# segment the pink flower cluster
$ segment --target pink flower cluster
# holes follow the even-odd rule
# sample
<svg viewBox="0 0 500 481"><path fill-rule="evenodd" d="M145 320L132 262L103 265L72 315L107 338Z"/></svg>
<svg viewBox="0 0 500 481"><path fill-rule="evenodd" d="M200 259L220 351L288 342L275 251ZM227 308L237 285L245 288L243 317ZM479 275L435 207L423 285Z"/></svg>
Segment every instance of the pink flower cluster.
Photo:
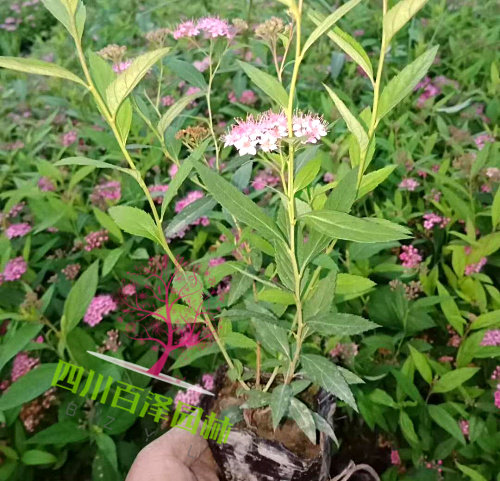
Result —
<svg viewBox="0 0 500 481"><path fill-rule="evenodd" d="M39 179L39 180L37 185L42 192L45 192L54 191L56 188L54 184L51 180L50 178L44 176Z"/></svg>
<svg viewBox="0 0 500 481"><path fill-rule="evenodd" d="M102 206L106 206L106 200L115 201L120 200L121 196L121 183L118 181L108 181L106 182L102 182L94 187L93 191L90 196L90 200L92 204Z"/></svg>
<svg viewBox="0 0 500 481"><path fill-rule="evenodd" d="M208 265L210 267L214 267L218 265L224 264L227 261L222 257L216 257L218 258L213 258L209 260Z"/></svg>
<svg viewBox="0 0 500 481"><path fill-rule="evenodd" d="M31 231L31 227L28 223L25 222L21 223L12 224L6 229L5 233L7 237L7 238L11 239L17 237L23 237Z"/></svg>
<svg viewBox="0 0 500 481"><path fill-rule="evenodd" d="M500 365L497 365L491 376L491 379L494 380L499 380L500 378Z"/></svg>
<svg viewBox="0 0 500 481"><path fill-rule="evenodd" d="M115 64L112 66L114 72L118 74L119 74L125 71L129 68L132 63L132 61L128 60L127 61L123 61Z"/></svg>
<svg viewBox="0 0 500 481"><path fill-rule="evenodd" d="M435 225L439 225L440 228L445 228L448 223L450 222L450 218L444 217L442 217L436 214L432 213L428 213L423 215L424 221L423 225L426 230L432 230L434 226Z"/></svg>
<svg viewBox="0 0 500 481"><path fill-rule="evenodd" d="M11 209L8 214L8 217L13 218L20 214L22 211L25 205L25 202L21 202L19 203L14 205Z"/></svg>
<svg viewBox="0 0 500 481"><path fill-rule="evenodd" d="M465 275L468 276L474 273L479 273L484 266L487 262L487 258L483 257L481 260L476 263L466 265L465 270Z"/></svg>
<svg viewBox="0 0 500 481"><path fill-rule="evenodd" d="M76 131L73 130L66 133L62 136L61 142L64 147L67 147L75 143L78 139L78 135Z"/></svg>
<svg viewBox="0 0 500 481"><path fill-rule="evenodd" d="M175 103L175 99L172 95L168 95L161 98L161 102L162 106L168 107L173 105Z"/></svg>
<svg viewBox="0 0 500 481"><path fill-rule="evenodd" d="M494 394L494 403L496 407L500 409L500 384L498 384L497 387L497 389Z"/></svg>
<svg viewBox="0 0 500 481"><path fill-rule="evenodd" d="M94 297L88 307L86 312L84 316L84 322L93 327L101 322L104 316L116 310L118 306L114 300L111 295L106 294L102 294Z"/></svg>
<svg viewBox="0 0 500 481"><path fill-rule="evenodd" d="M251 105L255 104L258 100L258 98L254 91L250 90L244 90L239 98L237 97L235 92L233 91L232 91L228 94L228 98L231 103L238 103L238 102L245 105Z"/></svg>
<svg viewBox="0 0 500 481"><path fill-rule="evenodd" d="M190 204L203 197L203 191L191 191L183 198L177 202L174 209L176 213L178 213L185 209ZM190 223L193 225L199 225L208 226L210 223L208 217L204 216ZM183 238L189 227L189 226L177 233L175 237Z"/></svg>
<svg viewBox="0 0 500 481"><path fill-rule="evenodd" d="M354 358L358 353L358 345L354 343L338 343L335 348L330 351L330 355L333 357L340 357L344 360L348 360Z"/></svg>
<svg viewBox="0 0 500 481"><path fill-rule="evenodd" d="M152 186L148 187L149 192L154 195L152 195L152 197L155 203L160 204L162 204L163 200L163 194L167 191L169 186L166 184L157 184Z"/></svg>
<svg viewBox="0 0 500 481"><path fill-rule="evenodd" d="M287 118L284 112L276 113L268 111L261 114L256 118L250 114L245 121L239 120L224 137L225 146L233 146L238 150L240 155L250 154L255 156L258 148L265 152L273 151L278 149L278 142L282 139L288 136ZM327 134L326 123L322 118L316 115L299 113L293 117L293 132L296 137L305 137L304 143L316 143L319 139Z"/></svg>
<svg viewBox="0 0 500 481"><path fill-rule="evenodd" d="M217 17L206 17L199 19L195 24L195 21L189 20L179 24L175 29L172 34L175 39L195 37L202 33L205 38L210 38L225 37L228 39L232 39L235 34L235 29L229 25L229 23Z"/></svg>
<svg viewBox="0 0 500 481"><path fill-rule="evenodd" d="M19 257L13 259L7 262L7 263L2 274L0 274L0 285L4 281L14 281L20 279L23 274L27 271L27 264L23 258L23 257L19 256Z"/></svg>
<svg viewBox="0 0 500 481"><path fill-rule="evenodd" d="M203 60L199 61L195 61L194 60L193 65L198 71L203 72L207 70L210 66L211 60L210 61L210 56L206 56Z"/></svg>
<svg viewBox="0 0 500 481"><path fill-rule="evenodd" d="M14 382L21 377L30 371L40 363L39 359L30 357L26 352L21 352L16 355L14 360L11 375L12 382Z"/></svg>
<svg viewBox="0 0 500 481"><path fill-rule="evenodd" d="M85 237L85 243L84 250L89 252L95 249L101 248L104 244L109 239L107 230L100 230L98 231L92 232Z"/></svg>
<svg viewBox="0 0 500 481"><path fill-rule="evenodd" d="M121 289L121 294L125 296L129 296L137 294L136 293L136 288L135 284L131 283L124 285Z"/></svg>
<svg viewBox="0 0 500 481"><path fill-rule="evenodd" d="M272 169L267 168L262 170L257 174L252 182L252 185L255 190L262 190L269 186L273 187L280 183L280 178L272 173Z"/></svg>
<svg viewBox="0 0 500 481"><path fill-rule="evenodd" d="M406 268L417 268L422 260L422 257L419 252L414 246L410 245L403 245L401 255L400 253L399 258L402 262L402 266Z"/></svg>
<svg viewBox="0 0 500 481"><path fill-rule="evenodd" d="M398 187L402 190L407 190L413 192L420 184L417 180L410 178L404 178L400 183Z"/></svg>
<svg viewBox="0 0 500 481"><path fill-rule="evenodd" d="M482 346L500 346L500 329L491 329L493 330L488 330L485 334L480 344Z"/></svg>
<svg viewBox="0 0 500 481"><path fill-rule="evenodd" d="M401 465L401 461L400 456L398 450L393 450L395 449L391 450L391 464L394 465Z"/></svg>
<svg viewBox="0 0 500 481"><path fill-rule="evenodd" d="M488 133L484 133L479 135L474 138L474 141L478 149L481 150L485 147L486 143L491 143L495 142L495 138L489 134Z"/></svg>
<svg viewBox="0 0 500 481"><path fill-rule="evenodd" d="M417 101L417 107L422 108L427 100L440 94L442 90L438 86L432 83L430 77L426 76L422 81L418 83L414 90L424 89Z"/></svg>
<svg viewBox="0 0 500 481"><path fill-rule="evenodd" d="M174 403L177 408L178 403L181 402L195 406L199 405L201 398L203 394L197 391L189 389L184 392L179 390L174 400ZM195 386L203 388L210 391L214 389L215 383L214 376L210 374L206 374L202 376L202 386L198 384Z"/></svg>
<svg viewBox="0 0 500 481"><path fill-rule="evenodd" d="M459 426L464 436L467 437L469 436L469 427L470 429L469 421L465 420L460 420L459 422Z"/></svg>

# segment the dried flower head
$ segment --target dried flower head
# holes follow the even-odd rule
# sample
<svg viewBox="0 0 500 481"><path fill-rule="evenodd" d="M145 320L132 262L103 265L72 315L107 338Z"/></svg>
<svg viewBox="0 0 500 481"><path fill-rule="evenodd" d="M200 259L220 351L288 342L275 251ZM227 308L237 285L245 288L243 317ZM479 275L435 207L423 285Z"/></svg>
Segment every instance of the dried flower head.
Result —
<svg viewBox="0 0 500 481"><path fill-rule="evenodd" d="M276 40L277 36L285 30L285 26L283 20L278 17L271 17L271 18L260 24L255 28L255 32L256 36L264 40L272 42Z"/></svg>
<svg viewBox="0 0 500 481"><path fill-rule="evenodd" d="M97 52L104 59L112 61L115 64L121 62L127 51L127 46L120 46L116 44L111 44Z"/></svg>
<svg viewBox="0 0 500 481"><path fill-rule="evenodd" d="M204 140L210 135L210 131L205 127L201 125L191 126L181 130L176 133L175 138L182 141L186 145L191 148L193 148L200 144Z"/></svg>
<svg viewBox="0 0 500 481"><path fill-rule="evenodd" d="M151 31L145 34L145 37L149 44L157 48L159 47L163 47L168 35L172 32L166 28L160 28Z"/></svg>

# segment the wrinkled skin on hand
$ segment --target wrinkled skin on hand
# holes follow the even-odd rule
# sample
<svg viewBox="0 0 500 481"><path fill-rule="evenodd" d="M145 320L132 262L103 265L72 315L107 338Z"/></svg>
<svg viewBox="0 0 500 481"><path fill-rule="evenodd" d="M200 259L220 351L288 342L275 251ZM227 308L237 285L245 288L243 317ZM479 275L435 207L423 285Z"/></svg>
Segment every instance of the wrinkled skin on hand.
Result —
<svg viewBox="0 0 500 481"><path fill-rule="evenodd" d="M129 472L125 481L219 481L217 474L217 466L213 458L207 441L199 436L177 428L174 428L152 442L139 452Z"/></svg>

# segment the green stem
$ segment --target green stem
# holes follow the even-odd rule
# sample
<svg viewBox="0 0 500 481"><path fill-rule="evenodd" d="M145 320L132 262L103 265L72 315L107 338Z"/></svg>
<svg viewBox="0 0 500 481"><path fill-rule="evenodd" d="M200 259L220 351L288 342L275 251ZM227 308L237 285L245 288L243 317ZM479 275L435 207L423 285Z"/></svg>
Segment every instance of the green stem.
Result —
<svg viewBox="0 0 500 481"><path fill-rule="evenodd" d="M213 53L213 44L211 40L210 45L210 49L209 56L210 60L209 73L209 80L207 88L206 98L209 117L209 127L212 138L214 143L216 158L216 170L219 171L219 147L216 135L214 130L213 123L213 119L211 103L211 93L213 80L216 72L220 64L220 60L214 70L212 65Z"/></svg>

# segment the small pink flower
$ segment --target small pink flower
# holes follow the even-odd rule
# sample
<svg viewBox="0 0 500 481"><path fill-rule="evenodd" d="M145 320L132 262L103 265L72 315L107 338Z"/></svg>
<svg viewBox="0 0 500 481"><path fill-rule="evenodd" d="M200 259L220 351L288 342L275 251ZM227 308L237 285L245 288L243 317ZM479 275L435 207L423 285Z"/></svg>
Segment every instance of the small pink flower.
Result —
<svg viewBox="0 0 500 481"><path fill-rule="evenodd" d="M101 248L104 244L109 239L107 230L98 230L100 231L95 231L88 234L85 238L85 243L84 250L89 252L95 249Z"/></svg>
<svg viewBox="0 0 500 481"><path fill-rule="evenodd" d="M492 329L494 330L489 330L485 333L483 338L480 344L482 346L500 346L500 329Z"/></svg>
<svg viewBox="0 0 500 481"><path fill-rule="evenodd" d="M104 316L116 310L117 306L111 295L103 294L94 297L88 307L86 312L84 316L84 322L93 327L101 322Z"/></svg>
<svg viewBox="0 0 500 481"><path fill-rule="evenodd" d="M64 134L61 141L63 146L67 147L75 143L78 139L78 135L76 131L72 130Z"/></svg>
<svg viewBox="0 0 500 481"><path fill-rule="evenodd" d="M207 70L210 66L211 61L209 56L207 56L202 60L193 62L193 65L198 71L203 72Z"/></svg>
<svg viewBox="0 0 500 481"><path fill-rule="evenodd" d="M500 365L497 365L491 376L491 379L494 380L499 380L500 378Z"/></svg>
<svg viewBox="0 0 500 481"><path fill-rule="evenodd" d="M406 268L417 268L420 264L422 260L422 257L419 252L414 246L410 245L402 245L402 252L399 256L399 258L402 262L402 266Z"/></svg>
<svg viewBox="0 0 500 481"><path fill-rule="evenodd" d="M198 406L200 402L202 394L200 392L190 389L184 391L179 391L176 395L174 401L176 408L178 404L181 403L187 404L193 406ZM197 388L202 386L196 385Z"/></svg>
<svg viewBox="0 0 500 481"><path fill-rule="evenodd" d="M400 456L398 450L393 450L395 449L391 450L391 464L396 465L401 465L401 461Z"/></svg>
<svg viewBox="0 0 500 481"><path fill-rule="evenodd" d="M330 172L326 172L323 176L323 182L328 183L330 183L334 181L335 180L335 176L334 174Z"/></svg>
<svg viewBox="0 0 500 481"><path fill-rule="evenodd" d="M5 233L7 237L7 238L11 239L17 237L23 237L31 231L31 227L28 223L25 222L21 223L12 224L7 228Z"/></svg>
<svg viewBox="0 0 500 481"><path fill-rule="evenodd" d="M178 171L179 167L175 164L173 164L169 167L168 172L169 174L172 179L173 179Z"/></svg>
<svg viewBox="0 0 500 481"><path fill-rule="evenodd" d="M20 279L27 270L27 264L23 258L23 257L19 256L19 257L13 259L9 261L6 265L2 276L4 281L14 281Z"/></svg>
<svg viewBox="0 0 500 481"><path fill-rule="evenodd" d="M487 258L483 257L480 261L474 264L472 264L466 265L465 270L465 275L468 276L474 273L479 273L484 266L487 262Z"/></svg>
<svg viewBox="0 0 500 481"><path fill-rule="evenodd" d="M122 287L121 292L122 294L126 296L135 295L136 293L136 287L134 284L130 283Z"/></svg>
<svg viewBox="0 0 500 481"><path fill-rule="evenodd" d="M162 97L161 100L162 106L168 107L174 104L175 103L175 99L173 96L169 95Z"/></svg>
<svg viewBox="0 0 500 481"><path fill-rule="evenodd" d="M211 391L214 389L215 385L215 380L214 375L210 374L204 374L202 377L202 384L205 389Z"/></svg>
<svg viewBox="0 0 500 481"><path fill-rule="evenodd" d="M120 200L121 196L121 183L118 181L108 181L106 182L102 182L94 187L93 191L89 197L92 204L100 206L103 205L105 209L107 199L113 202Z"/></svg>
<svg viewBox="0 0 500 481"><path fill-rule="evenodd" d="M8 214L8 217L13 218L19 215L22 211L25 205L25 202L21 202L19 203L14 205L10 210Z"/></svg>
<svg viewBox="0 0 500 481"><path fill-rule="evenodd" d="M414 179L410 178L404 178L398 187L402 190L415 191L415 190L420 184L419 182Z"/></svg>
<svg viewBox="0 0 500 481"><path fill-rule="evenodd" d="M112 67L114 72L119 74L125 71L129 68L132 63L132 61L128 60L126 61L120 62L116 64L112 65L114 66Z"/></svg>
<svg viewBox="0 0 500 481"><path fill-rule="evenodd" d="M43 335L42 337L41 335L37 337L34 341L36 343L43 343L44 341Z"/></svg>
<svg viewBox="0 0 500 481"><path fill-rule="evenodd" d="M454 361L454 357L452 356L442 356L438 358L438 360L439 362L444 363L450 362L450 363Z"/></svg>
<svg viewBox="0 0 500 481"><path fill-rule="evenodd" d="M225 263L227 261L222 257L217 257L219 258L214 258L209 260L208 266L210 267L214 267L221 264Z"/></svg>
<svg viewBox="0 0 500 481"><path fill-rule="evenodd" d="M55 186L54 184L51 180L50 178L44 176L39 179L38 184L39 189L44 192L53 191L57 188Z"/></svg>
<svg viewBox="0 0 500 481"><path fill-rule="evenodd" d="M30 371L40 363L39 359L30 357L26 352L19 352L14 359L13 365L11 373L11 379L13 383L18 379L26 374Z"/></svg>
<svg viewBox="0 0 500 481"><path fill-rule="evenodd" d="M187 37L193 37L198 35L200 31L193 21L187 21L178 25L172 34L174 39L178 40L176 39Z"/></svg>
<svg viewBox="0 0 500 481"><path fill-rule="evenodd" d="M432 213L428 213L423 215L424 221L423 225L426 230L432 230L434 226L435 225L439 225L439 227L444 228L450 222L450 218L442 217L436 214Z"/></svg>
<svg viewBox="0 0 500 481"><path fill-rule="evenodd" d="M469 421L465 420L460 420L459 422L459 426L462 432L465 437L469 437Z"/></svg>
<svg viewBox="0 0 500 481"><path fill-rule="evenodd" d="M489 134L488 133L484 133L479 135L474 138L474 141L478 149L481 150L485 147L486 143L491 143L495 142L495 138Z"/></svg>
<svg viewBox="0 0 500 481"><path fill-rule="evenodd" d="M279 176L274 175L270 169L266 169L261 171L257 174L252 182L252 187L256 190L262 190L269 186L273 187L279 184L280 180Z"/></svg>
<svg viewBox="0 0 500 481"><path fill-rule="evenodd" d="M495 391L494 398L494 405L498 408L500 409L500 384L497 385L497 390Z"/></svg>
<svg viewBox="0 0 500 481"><path fill-rule="evenodd" d="M148 187L149 192L155 195L152 195L154 202L158 204L162 204L164 195L163 194L167 191L169 186L166 184L159 184Z"/></svg>

